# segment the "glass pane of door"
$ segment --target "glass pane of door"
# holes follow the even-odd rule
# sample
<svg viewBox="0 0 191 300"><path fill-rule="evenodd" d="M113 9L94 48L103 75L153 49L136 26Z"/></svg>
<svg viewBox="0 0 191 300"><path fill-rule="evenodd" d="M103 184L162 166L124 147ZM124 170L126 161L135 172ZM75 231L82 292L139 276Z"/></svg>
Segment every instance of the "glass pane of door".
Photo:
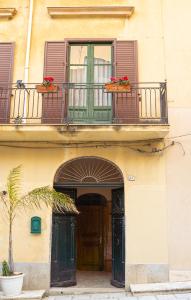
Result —
<svg viewBox="0 0 191 300"><path fill-rule="evenodd" d="M112 74L112 46L110 45L95 45L94 48L94 84L103 84L109 81ZM111 121L112 115L112 110L111 105L112 95L109 93L105 93L103 88L96 88L94 91L94 98L93 102L94 110L94 119L95 119L100 122L103 123Z"/></svg>
<svg viewBox="0 0 191 300"><path fill-rule="evenodd" d="M97 45L99 46L94 46L94 83L106 83L110 79L112 70L111 69L111 63L112 65L111 56L111 45Z"/></svg>
<svg viewBox="0 0 191 300"><path fill-rule="evenodd" d="M87 45L71 45L70 48L70 64L75 65L82 65L87 64Z"/></svg>
<svg viewBox="0 0 191 300"><path fill-rule="evenodd" d="M85 87L86 87L87 77L88 61L88 46L86 45L72 45L70 46L69 61L69 81L70 83L74 83L74 89L73 87L69 89L68 93L69 99L68 103L69 105L68 110L69 120L73 121L74 120L80 122L82 120L87 118L87 91Z"/></svg>

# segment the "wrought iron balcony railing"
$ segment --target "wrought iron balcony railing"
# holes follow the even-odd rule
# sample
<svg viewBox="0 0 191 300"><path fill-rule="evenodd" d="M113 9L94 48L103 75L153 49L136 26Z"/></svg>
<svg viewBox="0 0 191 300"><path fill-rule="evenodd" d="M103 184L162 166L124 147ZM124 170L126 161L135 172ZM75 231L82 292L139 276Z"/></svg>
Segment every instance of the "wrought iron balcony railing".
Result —
<svg viewBox="0 0 191 300"><path fill-rule="evenodd" d="M116 93L106 92L103 84L95 84L65 83L59 84L59 92L38 93L34 84L22 84L20 88L14 84L8 88L4 85L0 86L0 124L80 124L168 124L167 109L167 93L166 82L162 83L136 83L132 84L131 92L125 93L120 92Z"/></svg>

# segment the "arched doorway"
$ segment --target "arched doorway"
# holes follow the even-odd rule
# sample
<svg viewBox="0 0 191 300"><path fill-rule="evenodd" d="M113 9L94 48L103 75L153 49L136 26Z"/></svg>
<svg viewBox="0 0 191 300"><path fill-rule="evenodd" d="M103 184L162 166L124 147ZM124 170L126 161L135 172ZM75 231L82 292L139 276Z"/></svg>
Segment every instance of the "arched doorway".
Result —
<svg viewBox="0 0 191 300"><path fill-rule="evenodd" d="M80 216L76 216L69 214L64 214L53 213L52 242L51 265L51 286L69 286L77 284L76 277L76 270L88 270L92 271L97 270L101 271L110 268L111 270L111 284L120 287L124 287L125 281L125 249L124 204L124 198L123 177L119 168L113 163L105 159L91 156L92 157L82 157L71 160L63 164L57 171L54 180L54 188L58 191L68 194L73 198L80 211ZM106 228L106 219L109 221L111 234L104 234L110 232ZM108 236L110 236L110 242L108 243ZM106 193L106 198L102 195Z"/></svg>

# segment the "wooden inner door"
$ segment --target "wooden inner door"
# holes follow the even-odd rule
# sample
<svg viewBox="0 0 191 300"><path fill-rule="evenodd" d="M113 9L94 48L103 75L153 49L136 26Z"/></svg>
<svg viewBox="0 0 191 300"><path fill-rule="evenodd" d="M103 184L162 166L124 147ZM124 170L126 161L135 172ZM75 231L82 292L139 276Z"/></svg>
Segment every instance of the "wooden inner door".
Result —
<svg viewBox="0 0 191 300"><path fill-rule="evenodd" d="M77 206L80 213L77 219L77 264L78 270L97 271L102 271L103 269L103 208L103 203L101 200L102 196L95 194L87 194L82 196L78 199Z"/></svg>

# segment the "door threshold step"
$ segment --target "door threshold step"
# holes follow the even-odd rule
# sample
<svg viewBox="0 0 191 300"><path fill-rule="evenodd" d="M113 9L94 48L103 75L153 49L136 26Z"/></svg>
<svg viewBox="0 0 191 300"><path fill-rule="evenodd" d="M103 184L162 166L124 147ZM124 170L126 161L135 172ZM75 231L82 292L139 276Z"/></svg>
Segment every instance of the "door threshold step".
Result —
<svg viewBox="0 0 191 300"><path fill-rule="evenodd" d="M123 294L127 293L124 288L117 288L113 287L109 288L95 288L97 287L87 288L70 287L64 288L50 288L46 293L47 296L73 295L93 294L102 293L116 293Z"/></svg>

